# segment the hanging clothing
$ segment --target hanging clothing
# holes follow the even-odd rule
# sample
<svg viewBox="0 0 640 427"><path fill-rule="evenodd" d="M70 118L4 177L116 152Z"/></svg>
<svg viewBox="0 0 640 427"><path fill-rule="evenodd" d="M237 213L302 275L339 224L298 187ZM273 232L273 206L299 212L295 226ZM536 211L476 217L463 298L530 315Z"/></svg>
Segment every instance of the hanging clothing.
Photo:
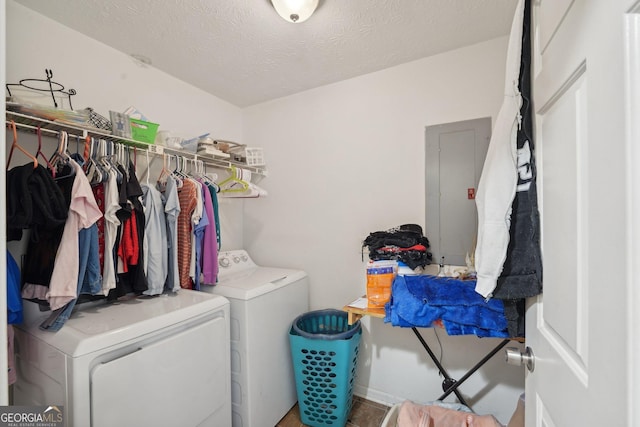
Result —
<svg viewBox="0 0 640 427"><path fill-rule="evenodd" d="M7 198L6 202L7 240L13 241L22 239L22 229L31 229L35 234L31 237L35 240L39 240L38 231L43 230L52 231L63 227L68 215L68 209L69 203L49 171L40 164L34 169L33 162L10 169L7 173L6 180Z"/></svg>
<svg viewBox="0 0 640 427"><path fill-rule="evenodd" d="M129 160L129 166L130 192L134 208L134 214L136 218L136 222L139 244L138 248L139 252L138 257L139 262L135 266L134 271L129 275L132 282L132 289L137 295L141 295L144 291L148 290L148 283L143 264L144 254L143 244L145 237L145 232L146 222L144 210L142 203L142 189L138 181L133 163Z"/></svg>
<svg viewBox="0 0 640 427"><path fill-rule="evenodd" d="M208 187L210 194L213 206L214 219L216 235L217 245L218 252L221 248L221 235L219 213L219 207L217 195L217 189L212 185L208 185ZM217 261L216 263L216 270L217 268Z"/></svg>
<svg viewBox="0 0 640 427"><path fill-rule="evenodd" d="M142 196L143 194L141 186L138 180L133 162L130 159L128 169L128 175L129 179L128 184L129 188L128 193L134 209L133 214L136 219L136 223L138 238L138 261L130 275L131 287L138 296L148 289L148 283L144 269L143 262L144 257L143 248L143 244L145 237L145 226L146 222L144 210L142 203Z"/></svg>
<svg viewBox="0 0 640 427"><path fill-rule="evenodd" d="M133 292L140 295L149 288L141 263L144 255L140 252L144 249L141 243L144 238L144 225L145 221L143 209L140 199L142 195L142 190L136 176L133 164L129 162L128 172L122 165L116 166L123 178L119 190L120 209L118 213L121 223L119 238L116 243L117 247L117 280L116 289L108 296L111 300Z"/></svg>
<svg viewBox="0 0 640 427"><path fill-rule="evenodd" d="M117 253L119 258L119 265L120 267L119 272L126 273L129 271L129 266L133 266L138 264L139 246L136 219L136 215L131 215L122 225L120 243Z"/></svg>
<svg viewBox="0 0 640 427"><path fill-rule="evenodd" d="M160 192L154 187L144 184L142 187L143 194L142 198L143 202L145 217L145 237L143 243L143 252L144 256L143 265L148 284L148 289L143 293L147 295L157 295L162 293L167 279L168 269L168 244L167 227L162 196Z"/></svg>
<svg viewBox="0 0 640 427"><path fill-rule="evenodd" d="M192 228L192 216L196 207L197 187L191 180L185 179L182 186L178 191L178 194L181 210L179 214L177 223L178 251L178 268L180 279L180 287L187 289L192 289L192 281L190 277Z"/></svg>
<svg viewBox="0 0 640 427"><path fill-rule="evenodd" d="M79 235L79 254L80 254L78 275L76 297L63 307L52 311L51 315L43 322L39 326L41 329L53 332L59 331L70 317L78 299L82 294L93 295L101 294L102 288L102 282L100 274L98 238L98 229L97 224L93 224L91 227L80 230Z"/></svg>
<svg viewBox="0 0 640 427"><path fill-rule="evenodd" d="M97 295L101 294L101 288L102 278L100 272L99 250L98 239L98 227L96 223L90 227L80 230L79 234L80 266L78 278L78 295L82 294Z"/></svg>
<svg viewBox="0 0 640 427"><path fill-rule="evenodd" d="M102 294L107 296L111 290L116 288L116 270L115 245L118 233L118 228L121 223L117 213L120 209L118 192L117 173L113 170L109 170L107 180L104 184L105 189L104 194L105 203L104 217L105 221L104 228L104 238L103 269Z"/></svg>
<svg viewBox="0 0 640 427"><path fill-rule="evenodd" d="M202 185L194 179L188 178L196 187L196 206L192 214L191 257L190 262L189 275L192 280L193 285L192 289L200 290L199 267L197 267L197 258L201 250L198 246L201 241L201 235L205 229L199 225L203 215Z"/></svg>
<svg viewBox="0 0 640 427"><path fill-rule="evenodd" d="M490 298L495 288L505 260L509 239L509 231L511 219L511 207L515 194L517 182L516 136L520 120L521 96L519 90L519 81L522 41L524 6L524 0L518 0L510 34L507 56L503 104L498 114L479 183L476 198L478 214L478 241L475 253L477 277L476 292L486 298Z"/></svg>
<svg viewBox="0 0 640 427"><path fill-rule="evenodd" d="M36 217L34 217L24 262L22 276L24 283L22 289L22 297L44 305L49 305L49 289L52 282L52 276L59 247L69 218L73 187L76 176L71 165L64 165L63 170L56 175L55 184L61 192L66 208L65 224L52 228L38 224Z"/></svg>
<svg viewBox="0 0 640 427"><path fill-rule="evenodd" d="M178 195L177 182L173 177L168 177L166 183L163 200L167 231L167 250L168 254L167 259L167 277L165 285L165 289L171 292L177 292L180 288L180 279L178 265L178 243L177 222L181 209Z"/></svg>
<svg viewBox="0 0 640 427"><path fill-rule="evenodd" d="M104 184L105 183L101 182L96 184L92 184L92 190L97 204L99 208L103 215L96 223L98 231L99 264L100 262L101 274L103 271L104 261L105 239L104 231L105 223L104 212L105 214L105 191Z"/></svg>
<svg viewBox="0 0 640 427"><path fill-rule="evenodd" d="M199 221L194 227L193 231L195 244L195 273L193 277L193 290L201 290L200 286L202 281L201 275L202 271L202 258L204 235L206 230L210 225L206 211L203 208L202 216ZM202 187L200 184L200 190L202 193Z"/></svg>
<svg viewBox="0 0 640 427"><path fill-rule="evenodd" d="M531 85L531 13L530 0L525 0L522 39L522 48L519 85L523 102L520 110L521 124L516 135L518 178L516 192L512 205L511 223L509 231L509 243L503 268L492 297L504 300L505 314L509 323L509 333L513 336L525 337L525 299L540 294L542 290L542 268L540 238L540 224L537 200L536 169L533 133L533 116Z"/></svg>
<svg viewBox="0 0 640 427"><path fill-rule="evenodd" d="M203 191L204 211L210 224L205 228L203 237L201 262L202 268L202 283L212 285L216 283L218 270L218 249L216 237L217 233L217 225L215 221L215 217L213 203L209 187L203 181L199 181L203 184Z"/></svg>
<svg viewBox="0 0 640 427"><path fill-rule="evenodd" d="M62 237L55 260L55 264L47 297L52 310L60 308L77 297L80 255L79 250L79 233L81 229L91 227L102 215L93 195L91 186L80 165L70 158L69 163L76 173L72 189L72 196L69 213Z"/></svg>

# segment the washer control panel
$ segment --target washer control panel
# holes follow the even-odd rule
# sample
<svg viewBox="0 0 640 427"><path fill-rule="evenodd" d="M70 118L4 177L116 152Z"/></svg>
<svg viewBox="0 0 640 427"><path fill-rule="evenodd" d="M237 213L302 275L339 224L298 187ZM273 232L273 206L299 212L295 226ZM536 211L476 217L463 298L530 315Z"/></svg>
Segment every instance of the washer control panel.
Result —
<svg viewBox="0 0 640 427"><path fill-rule="evenodd" d="M256 265L245 250L234 250L230 251L223 251L218 254L219 274L224 274L224 275L236 272L240 272L249 269L255 268Z"/></svg>

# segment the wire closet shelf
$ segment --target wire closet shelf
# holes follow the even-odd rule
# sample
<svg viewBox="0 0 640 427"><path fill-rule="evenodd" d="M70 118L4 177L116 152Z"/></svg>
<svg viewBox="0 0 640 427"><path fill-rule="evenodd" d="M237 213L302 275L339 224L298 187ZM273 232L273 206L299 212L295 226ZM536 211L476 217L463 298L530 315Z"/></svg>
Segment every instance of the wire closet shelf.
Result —
<svg viewBox="0 0 640 427"><path fill-rule="evenodd" d="M180 150L141 142L131 139L116 136L104 130L92 127L81 127L77 125L71 125L56 121L52 121L37 117L30 116L22 113L6 111L6 122L8 126L13 119L17 128L35 132L39 126L42 132L56 135L62 131L66 131L72 139L78 137L84 139L87 135L113 142L119 143L149 151L149 153L158 155L167 154L177 155L188 159L199 160L210 166L217 168L231 169L233 167L242 168L263 176L267 176L267 172L266 167L250 166L243 163L234 161L214 158L213 156L201 155Z"/></svg>

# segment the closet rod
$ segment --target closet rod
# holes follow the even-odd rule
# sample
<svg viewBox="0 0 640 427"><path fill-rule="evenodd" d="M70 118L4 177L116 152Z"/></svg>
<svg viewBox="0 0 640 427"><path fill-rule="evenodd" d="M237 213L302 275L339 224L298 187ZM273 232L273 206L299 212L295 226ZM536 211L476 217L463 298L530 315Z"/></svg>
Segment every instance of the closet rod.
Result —
<svg viewBox="0 0 640 427"><path fill-rule="evenodd" d="M34 132L37 131L38 127L39 126L35 126L26 124L18 123L16 121L16 127L19 128L33 130ZM41 132L49 133L55 136L59 136L60 130L57 130L40 127ZM69 138L70 137L77 138L84 138L85 136L80 135L76 135L68 133Z"/></svg>

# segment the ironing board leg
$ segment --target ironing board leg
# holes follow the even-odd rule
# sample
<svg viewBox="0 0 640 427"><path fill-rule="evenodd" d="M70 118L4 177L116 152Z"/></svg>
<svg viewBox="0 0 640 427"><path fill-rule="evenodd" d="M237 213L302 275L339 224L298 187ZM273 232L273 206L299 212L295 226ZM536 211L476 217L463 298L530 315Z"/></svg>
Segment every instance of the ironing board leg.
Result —
<svg viewBox="0 0 640 427"><path fill-rule="evenodd" d="M438 400L442 400L445 397L452 392L455 393L456 397L458 398L459 402L468 407L468 405L460 393L458 392L457 387L459 384L454 379L450 377L446 370L439 361L419 332L416 327L411 327L414 333L438 369L445 379L443 382L443 386L447 384L446 395ZM453 384L452 386L448 386L449 384Z"/></svg>
<svg viewBox="0 0 640 427"><path fill-rule="evenodd" d="M510 342L510 339L504 339L489 353L472 368L458 381L453 383L438 400L442 400L448 396L452 391L458 396L457 388L482 366L489 360L499 351Z"/></svg>

